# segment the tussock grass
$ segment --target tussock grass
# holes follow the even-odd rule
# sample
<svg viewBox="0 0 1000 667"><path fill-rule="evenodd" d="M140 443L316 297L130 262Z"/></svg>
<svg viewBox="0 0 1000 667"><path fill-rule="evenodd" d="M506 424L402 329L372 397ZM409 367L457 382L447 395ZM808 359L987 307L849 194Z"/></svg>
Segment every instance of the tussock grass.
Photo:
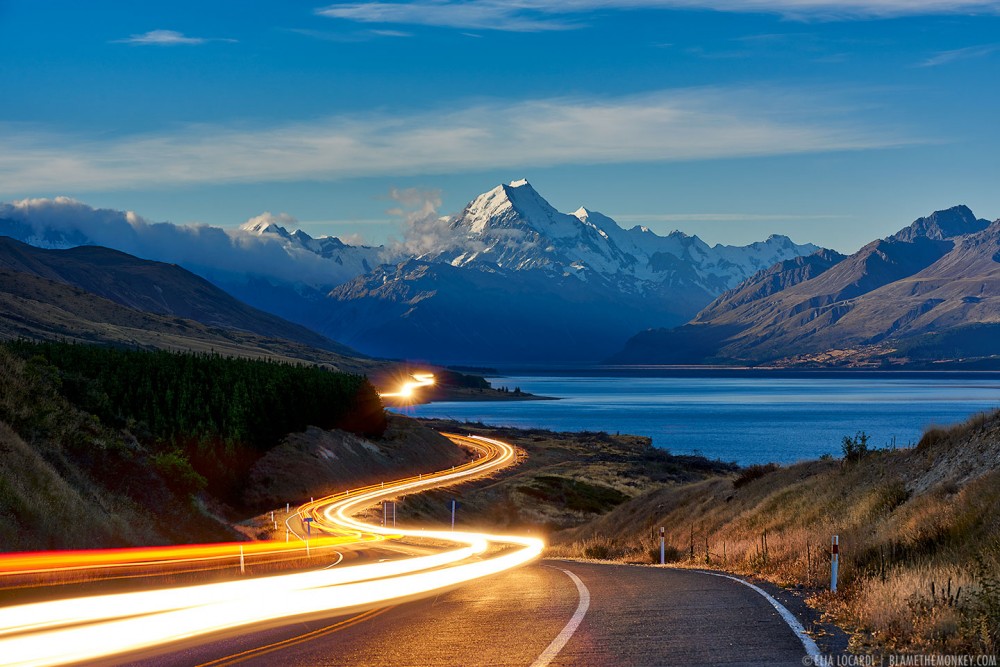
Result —
<svg viewBox="0 0 1000 667"><path fill-rule="evenodd" d="M817 594L814 601L855 633L857 646L899 650L982 653L995 652L1000 646L1000 455L1000 412L978 416L951 429L931 428L913 450L874 450L853 461L812 461L785 467L759 466L736 475L668 486L632 499L585 526L557 534L552 554L584 557L598 549L617 559L658 562L658 528L666 527L668 553L685 565L719 568L820 591L830 585L830 536L840 535L840 583L838 595Z"/></svg>

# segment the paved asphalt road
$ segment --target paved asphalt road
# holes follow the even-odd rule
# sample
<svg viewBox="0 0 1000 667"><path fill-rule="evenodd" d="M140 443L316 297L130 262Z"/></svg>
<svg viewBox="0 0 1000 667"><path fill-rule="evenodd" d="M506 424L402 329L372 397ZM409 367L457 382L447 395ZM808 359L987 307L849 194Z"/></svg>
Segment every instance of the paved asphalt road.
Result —
<svg viewBox="0 0 1000 667"><path fill-rule="evenodd" d="M546 560L429 598L380 610L249 633L132 664L159 667L238 664L252 666L391 665L395 666L480 665L532 665L561 632L580 607L581 592L566 571L576 574L589 592L590 605L577 629L549 665L803 665L804 645L766 599L748 587L729 579L683 570Z"/></svg>

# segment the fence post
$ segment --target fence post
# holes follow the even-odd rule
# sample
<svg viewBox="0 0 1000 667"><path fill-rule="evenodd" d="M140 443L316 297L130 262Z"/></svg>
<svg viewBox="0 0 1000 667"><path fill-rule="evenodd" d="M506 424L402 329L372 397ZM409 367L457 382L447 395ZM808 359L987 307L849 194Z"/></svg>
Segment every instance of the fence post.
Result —
<svg viewBox="0 0 1000 667"><path fill-rule="evenodd" d="M831 567L831 592L836 593L837 589L839 562L839 536L835 534L832 538Z"/></svg>

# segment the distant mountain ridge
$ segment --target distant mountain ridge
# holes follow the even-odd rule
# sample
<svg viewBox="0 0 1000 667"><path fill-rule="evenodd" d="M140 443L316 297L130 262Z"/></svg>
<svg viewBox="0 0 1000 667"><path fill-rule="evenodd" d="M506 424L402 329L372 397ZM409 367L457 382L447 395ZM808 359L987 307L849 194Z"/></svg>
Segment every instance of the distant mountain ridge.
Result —
<svg viewBox="0 0 1000 667"><path fill-rule="evenodd" d="M611 360L617 363L725 363L886 364L980 357L1000 357L1000 223L976 218L966 206L957 206L917 220L890 237L873 241L848 257L822 253L773 266L719 297L682 328L646 331L637 335Z"/></svg>

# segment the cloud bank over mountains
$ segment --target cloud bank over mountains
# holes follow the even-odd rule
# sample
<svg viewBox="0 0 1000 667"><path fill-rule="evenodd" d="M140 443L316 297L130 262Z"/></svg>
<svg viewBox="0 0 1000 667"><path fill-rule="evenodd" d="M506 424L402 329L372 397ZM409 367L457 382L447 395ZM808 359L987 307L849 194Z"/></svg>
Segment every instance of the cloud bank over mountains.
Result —
<svg viewBox="0 0 1000 667"><path fill-rule="evenodd" d="M227 229L206 225L179 225L167 222L150 222L132 211L98 209L68 197L59 197L52 199L27 199L0 204L0 234L15 236L39 247L66 247L83 244L100 245L152 260L181 265L200 274L220 278L244 275L267 277L291 283L298 282L316 286L334 284L353 276L353 271L346 271L335 263L303 247L287 243L275 234L256 234L243 229ZM274 215L266 212L249 220L247 225L275 223L279 225L294 224L295 219L287 214Z"/></svg>

